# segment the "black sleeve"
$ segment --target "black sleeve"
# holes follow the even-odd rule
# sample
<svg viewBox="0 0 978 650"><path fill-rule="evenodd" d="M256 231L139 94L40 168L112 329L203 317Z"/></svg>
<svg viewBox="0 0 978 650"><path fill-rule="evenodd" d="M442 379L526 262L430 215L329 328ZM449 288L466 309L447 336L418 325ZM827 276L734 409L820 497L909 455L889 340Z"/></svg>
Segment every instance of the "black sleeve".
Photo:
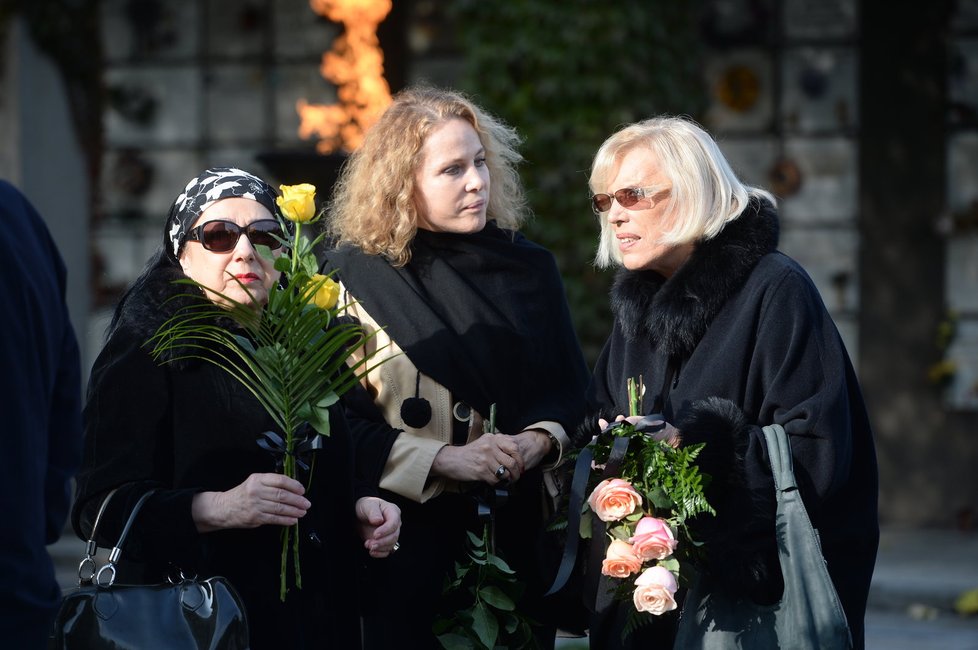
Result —
<svg viewBox="0 0 978 650"><path fill-rule="evenodd" d="M116 489L99 525L99 546L115 543L129 513L139 498L150 489L160 490L145 505L126 543L126 557L141 561L170 561L189 565L195 561L199 537L191 512L191 501L197 490L173 489L172 460L172 433L170 423L171 395L167 370L156 363L138 341L121 330L109 340L94 364L84 413L85 441L82 469L78 476L76 498L72 511L72 525L79 538L88 539L97 513L106 495Z"/></svg>
<svg viewBox="0 0 978 650"><path fill-rule="evenodd" d="M382 413L374 402L366 388L358 383L342 397L346 420L353 442L359 496L369 495L360 493L364 490L375 492L378 488L384 468L394 443L400 431L390 426L385 420Z"/></svg>

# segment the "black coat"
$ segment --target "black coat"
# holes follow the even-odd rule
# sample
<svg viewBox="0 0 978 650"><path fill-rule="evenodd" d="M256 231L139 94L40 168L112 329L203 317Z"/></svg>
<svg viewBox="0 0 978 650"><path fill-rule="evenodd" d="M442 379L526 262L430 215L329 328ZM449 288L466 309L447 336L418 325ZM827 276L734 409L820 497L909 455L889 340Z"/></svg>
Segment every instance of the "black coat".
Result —
<svg viewBox="0 0 978 650"><path fill-rule="evenodd" d="M221 574L230 580L245 602L254 650L266 648L356 648L360 645L356 587L360 565L367 559L355 533L352 451L341 411L331 413L332 430L323 450L316 452L313 480L305 493L313 505L300 522L302 589L292 587L284 604L279 599L281 528L275 525L198 534L191 515L191 499L201 491L225 491L242 483L251 473L275 471L275 458L257 445L257 435L277 427L256 399L223 369L197 359L162 365L152 359L144 343L171 312L175 303L164 300L178 290L169 281L182 276L177 269L164 269L125 301L120 320L93 366L85 412L86 443L83 469L79 476L73 522L77 534L84 539L91 531L91 522L107 490L123 485L111 501L99 530L102 542L114 542L129 506L151 486L162 489L149 500L130 534L123 557L138 561L120 569L120 582L162 579L170 562L204 577Z"/></svg>
<svg viewBox="0 0 978 650"><path fill-rule="evenodd" d="M0 592L0 638L6 648L43 649L61 594L46 545L55 542L63 532L70 504L70 482L81 460L81 387L79 351L65 301L66 274L63 261L41 217L16 188L0 180L0 270L5 283L0 295L0 391L3 408L3 450L0 456L0 512L4 518L0 530Z"/></svg>
<svg viewBox="0 0 978 650"><path fill-rule="evenodd" d="M514 434L538 420L558 422L568 430L583 417L582 397L589 374L573 329L562 282L552 254L520 234L502 229L490 221L480 233L441 233L419 230L412 244L412 261L401 269L390 266L384 258L347 247L327 254L326 269L338 269L351 294L383 326L417 368L450 391L451 398L432 407L446 409L460 400L487 417L490 404L498 404L497 431ZM496 498L485 484L479 483L418 503L395 493L383 494L402 508L401 551L379 566L380 596L410 584L410 597L383 604L378 617L367 619L366 646L373 648L438 648L430 627L437 615L449 613L458 606L443 596L443 581L453 573L455 560L465 560L466 530L481 533L486 517L479 518L475 496ZM544 527L543 475L539 466L524 473L494 512L494 526L499 555L508 562L527 589L517 605L520 612L544 623L553 604L543 597L559 555ZM386 422L366 391L350 391L345 400L361 463L373 463L373 473L378 476L389 461L391 446L401 430Z"/></svg>
<svg viewBox="0 0 978 650"><path fill-rule="evenodd" d="M746 590L756 598L776 598L780 587L773 521L775 506L774 489L761 426L781 423L789 435L799 487L814 526L819 530L826 560L850 624L857 649L863 646L863 619L879 538L877 514L878 476L873 438L860 388L842 340L811 279L796 262L776 250L779 224L773 206L753 203L715 239L699 244L689 260L668 280L653 272L620 272L611 291L616 323L596 366L589 394L590 407L611 416L627 412L626 379L642 375L646 386L645 413L659 411L681 431L685 443L707 442L699 465L715 479L707 495L718 512L717 519L700 521L698 529L711 555L707 569L731 589Z"/></svg>

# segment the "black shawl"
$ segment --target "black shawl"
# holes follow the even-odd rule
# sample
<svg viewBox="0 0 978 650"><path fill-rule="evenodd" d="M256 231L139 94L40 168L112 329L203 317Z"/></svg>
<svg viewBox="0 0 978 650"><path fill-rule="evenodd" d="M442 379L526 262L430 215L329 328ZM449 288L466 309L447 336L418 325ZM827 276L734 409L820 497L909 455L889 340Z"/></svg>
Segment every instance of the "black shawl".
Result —
<svg viewBox="0 0 978 650"><path fill-rule="evenodd" d="M392 267L383 256L365 254L350 245L328 253L325 268L340 270L343 283L371 316L383 326L420 371L450 389L455 399L463 400L487 417L491 403L497 405L497 428L504 433L517 433L531 423L544 420L558 421L569 431L579 421L588 373L570 318L562 282L551 253L517 233L505 231L490 222L479 234L436 233L419 229L412 245L412 260L402 268Z"/></svg>

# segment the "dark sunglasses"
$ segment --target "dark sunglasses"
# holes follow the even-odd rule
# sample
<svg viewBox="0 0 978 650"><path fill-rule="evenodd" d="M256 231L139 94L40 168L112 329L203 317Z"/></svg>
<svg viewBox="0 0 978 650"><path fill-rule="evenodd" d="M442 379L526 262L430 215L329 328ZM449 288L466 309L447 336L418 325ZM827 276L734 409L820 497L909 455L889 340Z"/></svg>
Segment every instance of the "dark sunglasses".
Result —
<svg viewBox="0 0 978 650"><path fill-rule="evenodd" d="M200 225L190 230L187 237L187 241L199 241L206 250L218 253L225 253L234 249L242 233L246 234L249 240L253 246L265 246L272 250L276 250L282 247L281 238L285 237L281 226L277 221L269 219L254 221L246 226L240 226L233 222L222 220L213 220Z"/></svg>
<svg viewBox="0 0 978 650"><path fill-rule="evenodd" d="M591 197L591 202L592 210L597 214L603 213L611 209L613 200L616 200L623 208L630 208L642 199L651 197L664 190L669 188L660 185L641 188L631 187L619 189L612 194L602 193L596 194Z"/></svg>

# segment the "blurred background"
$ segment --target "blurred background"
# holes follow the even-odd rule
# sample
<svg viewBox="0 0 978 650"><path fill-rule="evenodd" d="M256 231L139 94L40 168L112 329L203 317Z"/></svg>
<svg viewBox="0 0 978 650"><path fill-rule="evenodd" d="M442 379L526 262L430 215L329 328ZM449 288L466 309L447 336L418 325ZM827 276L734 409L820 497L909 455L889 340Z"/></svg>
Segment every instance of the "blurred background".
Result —
<svg viewBox="0 0 978 650"><path fill-rule="evenodd" d="M535 215L526 233L553 250L560 264L583 346L592 363L611 325L606 296L611 276L592 267L597 227L588 205L587 171L597 146L620 125L659 113L688 114L709 128L743 180L772 190L782 202L782 248L809 269L839 327L860 376L875 428L881 475L881 522L888 526L975 531L978 518L978 0L883 3L866 0L505 0L311 0L1 0L0 10L0 175L22 188L49 224L69 267L69 302L87 370L96 356L113 304L160 242L163 216L187 180L208 165L235 165L277 183L314 182L324 200L346 153L397 89L421 81L462 89L524 136L522 171Z"/></svg>

